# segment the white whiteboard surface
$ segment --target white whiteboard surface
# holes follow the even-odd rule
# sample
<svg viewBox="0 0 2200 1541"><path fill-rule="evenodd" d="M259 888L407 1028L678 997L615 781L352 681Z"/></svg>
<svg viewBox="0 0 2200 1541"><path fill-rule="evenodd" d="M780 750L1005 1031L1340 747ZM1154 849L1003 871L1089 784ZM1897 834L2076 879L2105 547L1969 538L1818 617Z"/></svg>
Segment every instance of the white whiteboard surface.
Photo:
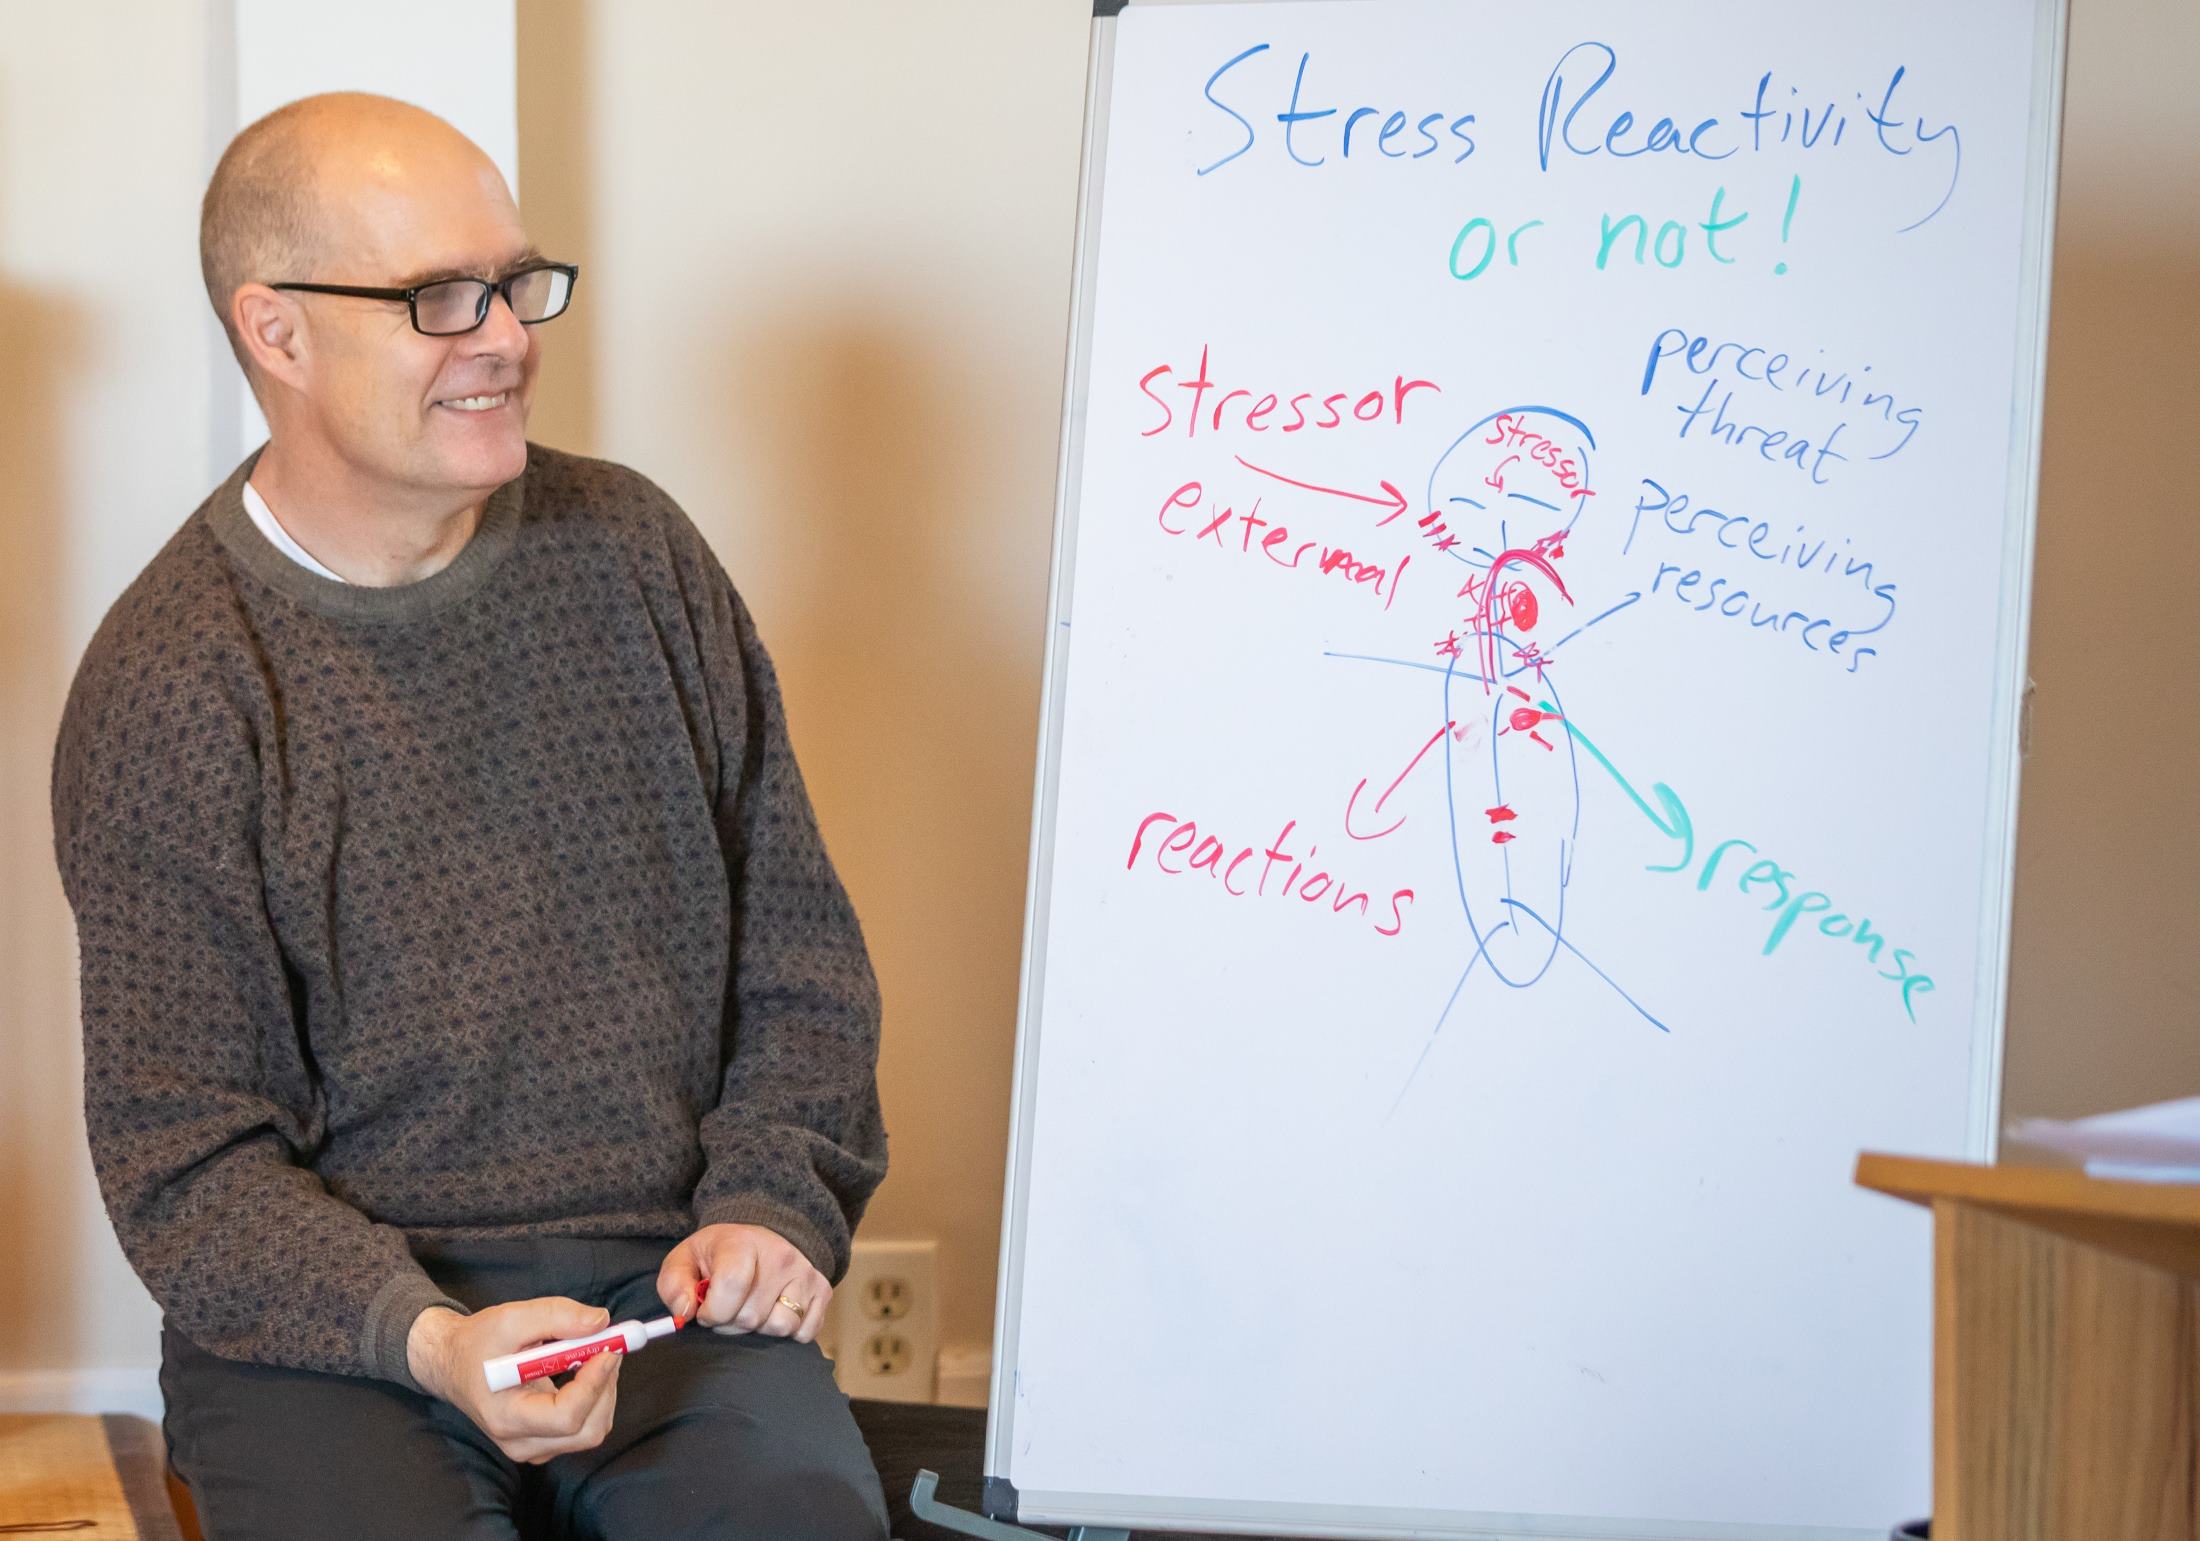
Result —
<svg viewBox="0 0 2200 1541"><path fill-rule="evenodd" d="M987 1471L1023 1520L1330 1535L1872 1538L1929 1507L1930 1246L1923 1216L1851 1186L1856 1153L1992 1154L2062 27L2055 0L1797 8L1309 0L1283 4L1136 5L1097 26Z"/></svg>

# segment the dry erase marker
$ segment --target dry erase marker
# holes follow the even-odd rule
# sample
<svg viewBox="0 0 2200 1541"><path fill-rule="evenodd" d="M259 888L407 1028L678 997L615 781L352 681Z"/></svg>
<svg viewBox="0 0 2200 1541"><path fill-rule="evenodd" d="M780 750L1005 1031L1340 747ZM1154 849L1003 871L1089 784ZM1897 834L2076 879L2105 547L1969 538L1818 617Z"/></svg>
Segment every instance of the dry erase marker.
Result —
<svg viewBox="0 0 2200 1541"><path fill-rule="evenodd" d="M637 1352L650 1341L674 1333L684 1326L687 1318L668 1316L649 1321L629 1320L584 1337L554 1341L485 1362L484 1372L491 1391L510 1390L524 1383L570 1371L602 1352ZM697 1309L708 1289L707 1279L698 1282Z"/></svg>

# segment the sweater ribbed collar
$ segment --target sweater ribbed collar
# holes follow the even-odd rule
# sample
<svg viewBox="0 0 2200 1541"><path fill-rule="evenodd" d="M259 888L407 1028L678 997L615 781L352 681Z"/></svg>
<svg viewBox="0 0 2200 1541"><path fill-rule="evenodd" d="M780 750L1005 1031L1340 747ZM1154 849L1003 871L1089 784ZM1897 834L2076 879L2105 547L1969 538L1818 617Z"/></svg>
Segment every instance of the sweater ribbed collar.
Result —
<svg viewBox="0 0 2200 1541"><path fill-rule="evenodd" d="M473 536L452 561L428 577L406 584L382 587L334 581L309 571L277 548L254 524L243 504L242 491L264 449L265 443L246 458L210 498L207 525L231 557L252 576L311 611L336 619L400 623L428 617L480 589L515 543L524 499L525 472L496 489L489 497Z"/></svg>

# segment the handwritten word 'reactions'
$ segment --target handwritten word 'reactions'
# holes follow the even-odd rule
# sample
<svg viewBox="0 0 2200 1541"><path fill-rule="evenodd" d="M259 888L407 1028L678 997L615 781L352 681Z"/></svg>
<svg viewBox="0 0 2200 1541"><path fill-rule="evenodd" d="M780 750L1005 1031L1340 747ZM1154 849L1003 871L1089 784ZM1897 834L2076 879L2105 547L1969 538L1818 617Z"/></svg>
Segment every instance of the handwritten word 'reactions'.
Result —
<svg viewBox="0 0 2200 1541"><path fill-rule="evenodd" d="M1772 957L1806 916L1819 938L1856 949L1853 955L1872 965L1878 977L1896 984L1904 1012L1913 1023L1916 1019L1914 997L1935 990L1933 978L1915 969L1916 954L1909 949L1891 946L1889 937L1873 928L1870 918L1834 910L1832 897L1823 891L1802 887L1796 873L1763 856L1755 843L1732 837L1713 846L1698 869L1696 835L1688 809L1671 787L1659 781L1651 789L1661 807L1655 810L1612 762L1570 719L1564 728L1611 777L1652 826L1681 846L1677 861L1646 865L1651 872L1683 874L1696 870L1695 891L1709 893L1714 883L1729 879L1738 892L1752 898L1769 891L1772 897L1760 909L1774 915L1759 954ZM1737 850L1759 858L1753 862L1739 856L1727 863L1728 854Z"/></svg>
<svg viewBox="0 0 2200 1541"><path fill-rule="evenodd" d="M1358 559L1351 550L1304 539L1294 543L1289 527L1260 517L1257 498L1250 511L1240 512L1229 506L1211 515L1199 511L1204 498L1203 484L1194 480L1177 488L1162 504L1156 517L1162 530L1171 536L1190 536L1196 544L1210 543L1225 553L1232 523L1238 528L1241 555L1255 555L1254 531L1267 527L1258 544L1258 553L1278 568L1341 576L1349 585L1366 585L1387 612L1395 598L1399 582L1411 560L1410 554L1400 557L1393 569ZM1171 523L1172 510L1186 516L1183 523ZM1309 563L1309 554L1318 550L1321 556Z"/></svg>
<svg viewBox="0 0 2200 1541"><path fill-rule="evenodd" d="M1395 938L1403 929L1404 909L1416 897L1413 888L1396 888L1387 899L1388 925L1378 912L1370 914L1371 894L1352 890L1343 878L1313 867L1319 844L1309 846L1303 858L1294 855L1287 845L1298 821L1287 821L1276 839L1264 847L1242 846L1233 853L1228 842L1202 834L1196 822L1157 810L1141 819L1131 840L1125 869L1135 871L1142 855L1149 855L1152 868L1176 877L1203 872L1231 897L1271 897L1269 883L1279 867L1289 862L1289 871L1276 885L1272 898L1297 899L1310 906L1325 905L1332 916L1353 913L1368 920L1378 934ZM1172 865L1171 856L1185 857L1185 865ZM1259 860L1257 877L1249 864Z"/></svg>
<svg viewBox="0 0 2200 1541"><path fill-rule="evenodd" d="M1226 413L1231 427L1256 432L1336 429L1349 421L1372 424L1387 418L1401 426L1406 399L1415 391L1442 391L1433 381L1395 376L1391 387L1323 394L1315 390L1289 394L1232 387L1207 405L1207 395L1218 383L1209 377L1209 346L1203 345L1196 374L1191 378L1170 381L1157 389L1156 383L1176 373L1174 365L1164 363L1145 371L1137 388L1161 410L1160 420L1141 431L1141 437L1153 437L1168 431L1179 420L1163 388L1190 393L1183 418L1185 437L1224 430Z"/></svg>

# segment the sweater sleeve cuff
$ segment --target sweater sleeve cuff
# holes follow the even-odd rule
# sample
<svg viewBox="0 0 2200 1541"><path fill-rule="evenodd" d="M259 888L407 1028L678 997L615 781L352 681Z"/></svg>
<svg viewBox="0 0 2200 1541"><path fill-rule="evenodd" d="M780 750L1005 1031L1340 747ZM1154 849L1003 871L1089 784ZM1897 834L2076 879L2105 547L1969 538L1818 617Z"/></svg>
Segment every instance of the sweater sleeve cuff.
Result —
<svg viewBox="0 0 2200 1541"><path fill-rule="evenodd" d="M723 1224L750 1224L770 1229L794 1245L831 1284L840 1282L835 1249L811 1222L794 1209L757 1194L741 1194L719 1199L697 1208L698 1225Z"/></svg>
<svg viewBox="0 0 2200 1541"><path fill-rule="evenodd" d="M410 1372L408 1346L410 1330L421 1312L432 1307L445 1307L461 1315L469 1314L464 1306L444 1294L423 1272L412 1270L396 1274L378 1290L369 1305L362 1330L361 1355L370 1373L422 1394L428 1394Z"/></svg>

